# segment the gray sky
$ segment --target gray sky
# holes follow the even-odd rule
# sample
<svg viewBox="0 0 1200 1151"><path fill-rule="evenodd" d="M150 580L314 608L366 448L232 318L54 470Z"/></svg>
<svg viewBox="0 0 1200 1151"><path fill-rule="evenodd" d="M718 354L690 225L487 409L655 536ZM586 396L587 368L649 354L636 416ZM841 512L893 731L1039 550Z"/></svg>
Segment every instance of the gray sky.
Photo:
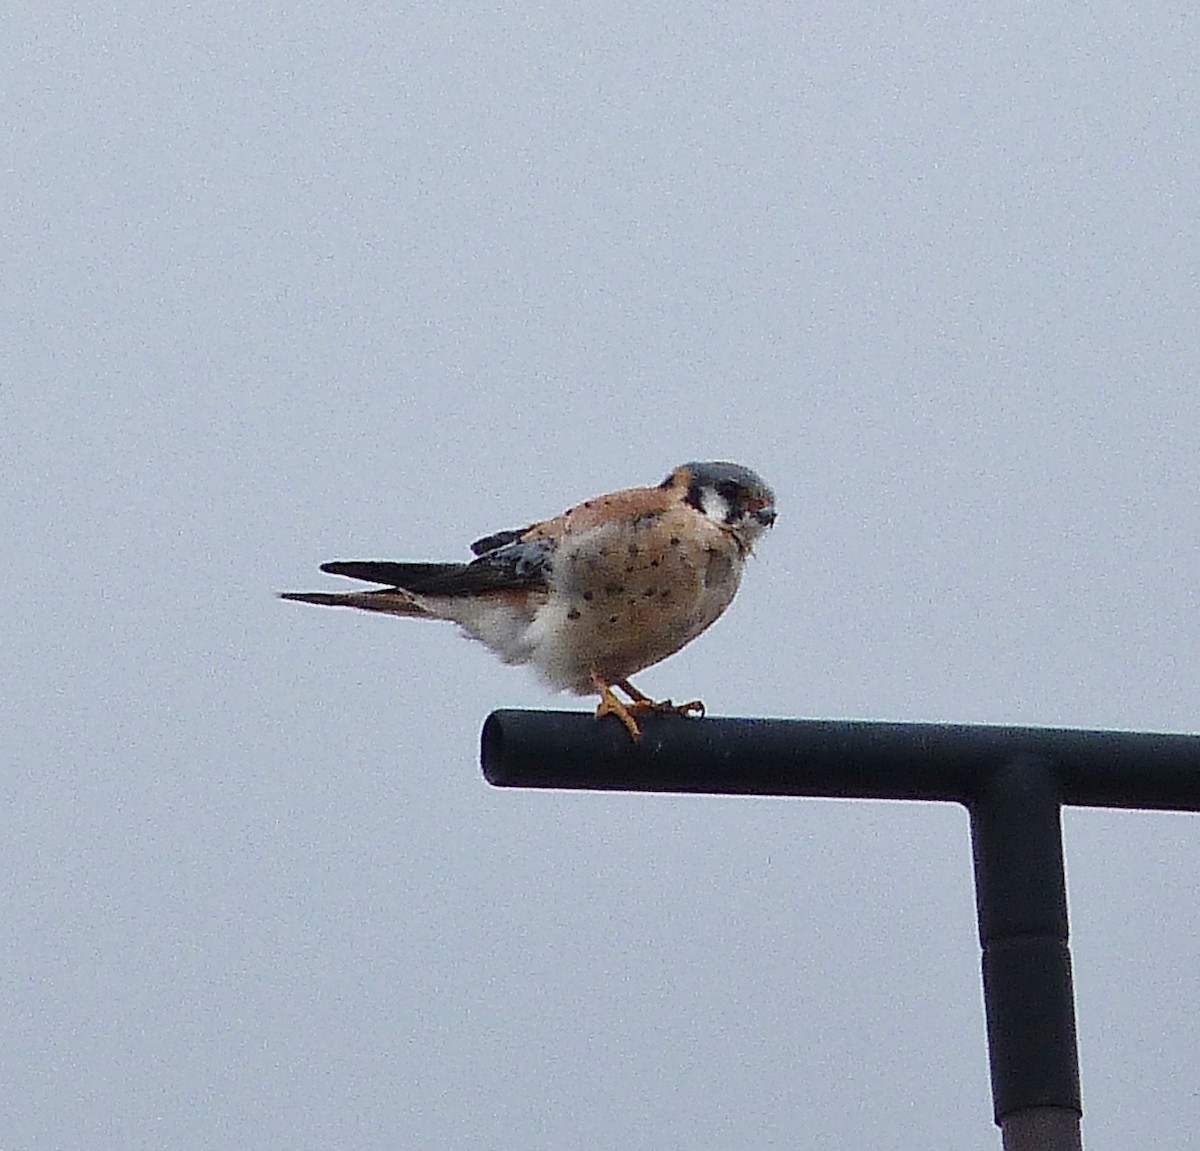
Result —
<svg viewBox="0 0 1200 1151"><path fill-rule="evenodd" d="M0 1140L6 1148L500 1149L993 1148L965 814L938 806L492 792L478 773L477 732L492 707L573 706L440 627L275 602L275 589L331 586L315 569L330 558L456 559L470 540L701 458L738 459L775 486L781 517L726 619L639 684L722 713L1194 729L1200 692L1200 388L1200 21L1188 5L1027 6L976 12L957 4L544 5L16 5L4 18L0 421L9 566L3 601ZM1088 1149L1184 1145L1200 1125L1195 1036L1200 1030L1200 823L1190 816L1068 812L1067 845Z"/></svg>

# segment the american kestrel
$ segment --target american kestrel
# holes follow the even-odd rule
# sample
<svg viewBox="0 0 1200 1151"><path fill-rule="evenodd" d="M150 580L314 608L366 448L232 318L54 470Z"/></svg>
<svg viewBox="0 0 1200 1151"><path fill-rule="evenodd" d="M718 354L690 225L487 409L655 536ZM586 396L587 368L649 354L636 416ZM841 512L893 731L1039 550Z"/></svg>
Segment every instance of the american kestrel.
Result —
<svg viewBox="0 0 1200 1151"><path fill-rule="evenodd" d="M628 489L590 499L549 520L487 536L470 545L476 559L466 563L407 563L380 561L338 561L322 565L321 571L388 586L375 590L344 593L281 593L288 600L455 622L466 635L483 643L507 664L528 664L554 689L601 696L596 716L617 715L635 740L641 737L635 714L652 711L704 714L700 700L682 705L653 701L631 685L629 677L677 652L717 620L735 597L747 555L776 517L774 493L753 470L728 462L692 462L675 468L659 486ZM612 689L618 688L630 699L624 703Z"/></svg>

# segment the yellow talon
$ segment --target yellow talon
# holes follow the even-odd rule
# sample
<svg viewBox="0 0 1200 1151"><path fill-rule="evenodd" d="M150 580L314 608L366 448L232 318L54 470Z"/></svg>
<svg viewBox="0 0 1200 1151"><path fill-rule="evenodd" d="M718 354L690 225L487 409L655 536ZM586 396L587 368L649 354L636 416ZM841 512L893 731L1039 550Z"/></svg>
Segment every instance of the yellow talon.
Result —
<svg viewBox="0 0 1200 1151"><path fill-rule="evenodd" d="M615 715L627 728L635 742L640 741L642 734L635 717L638 713L667 714L704 717L706 708L702 701L694 700L676 706L671 700L655 701L638 690L627 680L620 680L611 686L598 677L593 677L593 683L601 698L595 717L599 719L607 715ZM630 697L630 702L625 703L614 693L613 687L619 688Z"/></svg>
<svg viewBox="0 0 1200 1151"><path fill-rule="evenodd" d="M627 680L621 680L615 685L631 697L630 711L651 711L667 714L690 715L694 713L699 717L704 717L706 708L702 701L694 700L677 706L669 699L662 701L654 701L636 688Z"/></svg>
<svg viewBox="0 0 1200 1151"><path fill-rule="evenodd" d="M609 714L614 715L625 725L635 743L641 741L641 732L636 721L631 713L631 708L626 706L615 694L609 685L597 681L596 686L601 696L601 700L594 717L598 720Z"/></svg>

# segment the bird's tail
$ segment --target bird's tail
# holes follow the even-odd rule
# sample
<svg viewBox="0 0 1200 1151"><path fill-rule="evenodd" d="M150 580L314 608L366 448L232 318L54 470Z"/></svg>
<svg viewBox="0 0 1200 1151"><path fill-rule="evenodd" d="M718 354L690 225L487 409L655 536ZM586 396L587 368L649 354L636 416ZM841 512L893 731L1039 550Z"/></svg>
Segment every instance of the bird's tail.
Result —
<svg viewBox="0 0 1200 1151"><path fill-rule="evenodd" d="M437 618L413 596L399 588L369 592L335 593L313 592L309 593L293 592L278 593L280 599L331 607L348 607L402 616Z"/></svg>

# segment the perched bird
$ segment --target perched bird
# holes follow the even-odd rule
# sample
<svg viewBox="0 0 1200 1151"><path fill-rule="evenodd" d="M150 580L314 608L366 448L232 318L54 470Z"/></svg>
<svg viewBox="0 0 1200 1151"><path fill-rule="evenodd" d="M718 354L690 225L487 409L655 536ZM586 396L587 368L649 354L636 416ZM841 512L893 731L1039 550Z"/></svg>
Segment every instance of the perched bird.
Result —
<svg viewBox="0 0 1200 1151"><path fill-rule="evenodd" d="M747 555L776 517L774 493L755 472L731 462L692 462L676 468L656 487L633 488L590 499L554 518L482 538L470 546L476 558L468 563L404 563L381 561L338 561L321 565L324 572L388 586L379 589L346 593L280 593L283 599L429 619L450 620L509 664L528 664L554 689L601 696L596 716L617 715L635 740L641 737L636 715L645 712L704 713L700 700L681 705L651 700L631 685L629 677L675 653L715 622L730 604L738 588ZM630 700L624 703L612 689L619 688Z"/></svg>

